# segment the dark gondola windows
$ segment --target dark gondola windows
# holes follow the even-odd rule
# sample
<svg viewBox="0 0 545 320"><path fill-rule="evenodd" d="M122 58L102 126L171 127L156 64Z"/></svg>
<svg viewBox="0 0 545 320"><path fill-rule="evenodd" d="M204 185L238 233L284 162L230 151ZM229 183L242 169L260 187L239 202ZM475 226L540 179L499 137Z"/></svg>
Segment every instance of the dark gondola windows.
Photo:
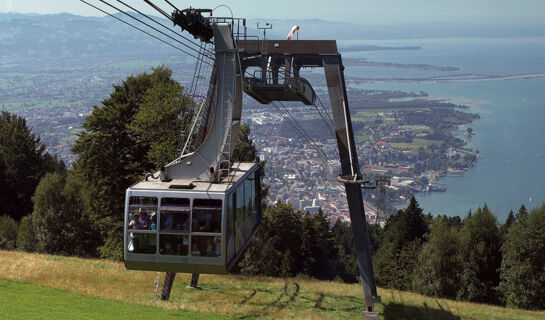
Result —
<svg viewBox="0 0 545 320"><path fill-rule="evenodd" d="M191 244L192 242L192 247L191 252L192 256L203 256L214 257L221 256L221 235L213 236L202 236L192 235Z"/></svg>
<svg viewBox="0 0 545 320"><path fill-rule="evenodd" d="M157 219L156 215L157 209L157 204L158 200L157 197L130 197L129 202L129 212L127 216L128 221L127 221L129 229L144 230L151 230L154 224L156 228Z"/></svg>
<svg viewBox="0 0 545 320"><path fill-rule="evenodd" d="M221 233L222 200L213 199L195 199L193 203L192 227L192 232Z"/></svg>
<svg viewBox="0 0 545 320"><path fill-rule="evenodd" d="M186 198L161 198L160 223L160 232L177 232L182 231L188 233L190 230L189 220L190 208L190 200Z"/></svg>
<svg viewBox="0 0 545 320"><path fill-rule="evenodd" d="M127 228L131 229L128 235L128 252L135 253L188 256L199 256L218 257L222 254L221 246L222 200L216 199L194 199L192 211L189 198L160 198L161 205L159 208L160 216L156 216L158 197L130 197ZM156 228L159 223L160 227Z"/></svg>
<svg viewBox="0 0 545 320"><path fill-rule="evenodd" d="M187 256L189 251L189 236L185 235L167 234L160 234L159 241L160 245L159 246L159 253L163 255L172 255Z"/></svg>
<svg viewBox="0 0 545 320"><path fill-rule="evenodd" d="M157 209L158 197L130 197L129 202L129 211L127 217L127 227L133 231L129 233L128 246L128 251L134 253L141 253L152 254L156 253L157 237L153 230L156 229L157 217L156 213Z"/></svg>

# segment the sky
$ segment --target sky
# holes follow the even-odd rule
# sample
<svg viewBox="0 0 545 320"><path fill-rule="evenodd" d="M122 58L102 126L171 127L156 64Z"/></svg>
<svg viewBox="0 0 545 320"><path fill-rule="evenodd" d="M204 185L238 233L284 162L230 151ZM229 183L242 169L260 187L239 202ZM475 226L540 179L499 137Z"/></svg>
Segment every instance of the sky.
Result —
<svg viewBox="0 0 545 320"><path fill-rule="evenodd" d="M191 1L169 0L179 8L184 8L190 5L203 8L213 8L222 4L227 4L238 17L270 19L319 19L333 21L343 21L367 25L393 25L406 23L423 22L453 21L492 24L520 24L545 22L545 0L539 0L358 0L340 0L328 2L317 0L276 0L272 1L250 0L235 0L229 1L199 0ZM66 12L82 15L103 15L79 0L0 0L0 12L43 13L57 13ZM141 0L125 0L125 2L147 12L154 12ZM167 11L172 11L167 3L162 0L152 0ZM227 9L220 7L214 15L219 16L225 16L230 15ZM103 7L99 0L85 0ZM108 0L111 4L123 6L115 0Z"/></svg>

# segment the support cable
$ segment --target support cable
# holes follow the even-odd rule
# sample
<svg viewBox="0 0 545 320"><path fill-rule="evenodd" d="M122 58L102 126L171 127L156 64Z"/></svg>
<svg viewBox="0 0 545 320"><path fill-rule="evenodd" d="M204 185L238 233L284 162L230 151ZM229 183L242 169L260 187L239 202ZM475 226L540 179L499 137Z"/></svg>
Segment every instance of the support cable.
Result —
<svg viewBox="0 0 545 320"><path fill-rule="evenodd" d="M148 35L164 43L169 46L186 54L198 60L200 59L200 58L164 40L138 27L128 22L123 20L108 12L84 0L80 0L80 1L109 16L114 18L119 21L124 23L135 29ZM203 62L205 63L210 65L211 64L207 62Z"/></svg>
<svg viewBox="0 0 545 320"><path fill-rule="evenodd" d="M156 20L147 15L133 7L120 0L116 0L121 3L127 7L143 16L157 24L170 31L180 37L192 44L196 46L200 46L200 44L193 41L182 34L174 30L173 30L167 26ZM183 44L186 46L190 48L195 51L197 51L196 49L186 44ZM210 55L214 55L213 51L208 51L206 52ZM168 19L171 21L173 20Z"/></svg>
<svg viewBox="0 0 545 320"><path fill-rule="evenodd" d="M314 150L318 153L318 156L330 166L333 168L335 168L323 150L315 144L314 139L310 136L285 107L281 104L286 112L291 116L291 120L274 101L272 104L291 127L295 130L298 135L310 145L311 145Z"/></svg>
<svg viewBox="0 0 545 320"><path fill-rule="evenodd" d="M319 147L316 145L315 141L310 135L303 127L295 118L283 103L279 101L280 104L291 118L294 122L297 126L298 125L302 132L306 135L308 139L307 140L311 141L312 145L316 147L316 148L320 150L316 150L325 157L325 160L329 162L329 160L327 156L323 150Z"/></svg>
<svg viewBox="0 0 545 320"><path fill-rule="evenodd" d="M332 137L332 138L336 138L335 132L328 121L326 119L320 110L319 111L317 104L316 106L316 102L314 102L313 105L320 116L328 128Z"/></svg>
<svg viewBox="0 0 545 320"><path fill-rule="evenodd" d="M125 15L158 32L163 35L176 42L186 47L191 50L195 51L198 55L199 54L198 50L186 44L158 29L145 22L130 14L126 12L125 12L113 5L104 0L98 0L101 2L107 5ZM127 5L123 2L119 0L116 0L121 3L132 9L133 8ZM213 59L208 56L204 55L203 56L208 58Z"/></svg>
<svg viewBox="0 0 545 320"><path fill-rule="evenodd" d="M333 128L334 126L334 122L327 109L326 109L319 96L316 94L317 101L318 101L321 107L324 111L329 119L331 124L333 124ZM325 122L325 119L324 120Z"/></svg>
<svg viewBox="0 0 545 320"><path fill-rule="evenodd" d="M176 10L179 11L180 11L178 8L173 5L170 1L166 0L164 1Z"/></svg>

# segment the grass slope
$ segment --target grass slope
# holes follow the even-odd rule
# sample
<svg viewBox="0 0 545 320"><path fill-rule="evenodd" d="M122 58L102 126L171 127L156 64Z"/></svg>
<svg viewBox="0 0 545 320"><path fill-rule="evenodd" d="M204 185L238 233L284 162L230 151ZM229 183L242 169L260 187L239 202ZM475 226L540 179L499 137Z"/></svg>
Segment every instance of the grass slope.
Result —
<svg viewBox="0 0 545 320"><path fill-rule="evenodd" d="M299 278L284 279L261 277L202 275L200 281L203 291L184 289L189 281L189 275L177 274L170 302L156 301L153 296L154 272L125 271L122 263L16 252L0 251L0 280L0 303L0 318L15 319L40 318L101 319L124 319L129 313L131 319L153 318L214 319L222 318L258 319L361 319L361 312L364 308L360 285ZM535 312L425 297L417 294L392 290L378 289L383 301L376 305L382 319L444 319L448 320L469 319L482 320L495 319L545 319L545 312Z"/></svg>
<svg viewBox="0 0 545 320"><path fill-rule="evenodd" d="M84 295L37 285L33 285L18 281L0 280L0 319L8 319L12 320L21 319L104 319L125 319L129 320L146 319L161 319L169 317L180 319L225 319L221 315L180 310L172 310L165 308L141 305Z"/></svg>

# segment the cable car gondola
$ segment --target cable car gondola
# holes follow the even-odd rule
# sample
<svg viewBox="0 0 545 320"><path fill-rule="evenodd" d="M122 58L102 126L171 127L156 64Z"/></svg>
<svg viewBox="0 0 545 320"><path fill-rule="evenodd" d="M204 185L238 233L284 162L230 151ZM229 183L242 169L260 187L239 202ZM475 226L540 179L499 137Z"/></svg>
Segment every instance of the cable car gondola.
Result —
<svg viewBox="0 0 545 320"><path fill-rule="evenodd" d="M225 274L237 260L256 231L261 219L260 202L260 178L257 163L238 162L233 164L230 175L226 177L219 183L204 181L191 181L179 179L163 182L158 178L140 182L130 187L126 193L125 228L125 265L127 269L191 273L208 273Z"/></svg>

